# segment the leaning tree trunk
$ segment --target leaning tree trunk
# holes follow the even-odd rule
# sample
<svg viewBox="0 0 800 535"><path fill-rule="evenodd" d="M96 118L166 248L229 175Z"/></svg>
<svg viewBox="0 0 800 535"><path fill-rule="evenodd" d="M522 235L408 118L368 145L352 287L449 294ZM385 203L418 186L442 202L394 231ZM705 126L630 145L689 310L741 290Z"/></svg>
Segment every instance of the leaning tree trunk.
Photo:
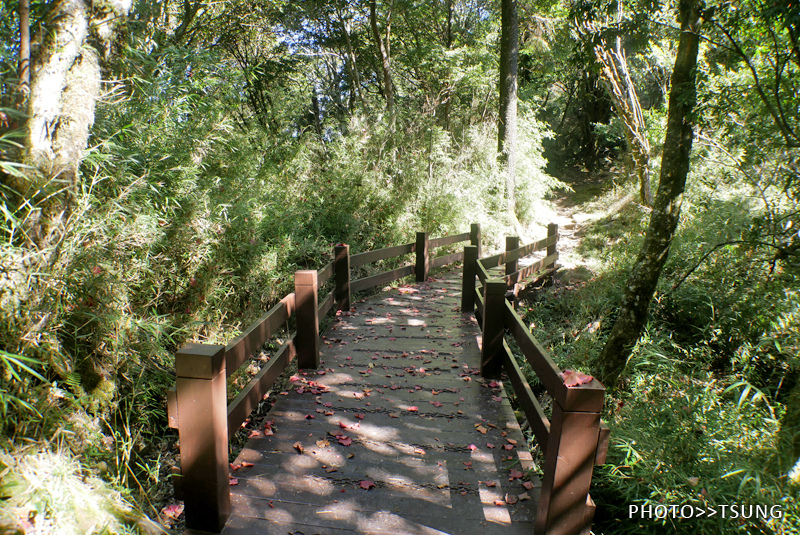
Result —
<svg viewBox="0 0 800 535"><path fill-rule="evenodd" d="M47 244L51 232L60 225L70 211L78 180L79 166L88 141L90 128L93 124L95 107L101 88L101 61L107 58L131 6L131 0L112 0L101 3L93 3L86 0L65 0L56 4L37 54L33 59L28 107L29 116L25 160L35 171L27 184L18 184L19 193L27 200L38 204L40 215L34 238L40 245Z"/></svg>
<svg viewBox="0 0 800 535"><path fill-rule="evenodd" d="M516 201L517 116L518 40L517 0L502 0L499 82L498 150L500 162L506 164L506 195L508 211L515 221Z"/></svg>
<svg viewBox="0 0 800 535"><path fill-rule="evenodd" d="M682 197L689 168L690 153L693 136L691 117L696 98L695 73L699 43L700 11L697 0L682 0L679 6L681 22L681 31L671 83L667 127L663 151L660 182L647 233L640 252L627 284L617 320L603 349L600 362L599 377L608 387L614 387L625 367L634 345L639 338L644 327L648 309L656 288L657 283L668 256L669 250L679 219Z"/></svg>
<svg viewBox="0 0 800 535"><path fill-rule="evenodd" d="M601 67L601 80L607 91L613 103L618 116L622 122L633 170L637 177L640 187L640 198L642 203L650 207L654 203L651 191L650 183L649 160L650 146L646 136L646 128L640 103L627 67L626 56L621 44L621 39L617 36L616 43L616 49L609 49L603 39L594 49L596 58Z"/></svg>

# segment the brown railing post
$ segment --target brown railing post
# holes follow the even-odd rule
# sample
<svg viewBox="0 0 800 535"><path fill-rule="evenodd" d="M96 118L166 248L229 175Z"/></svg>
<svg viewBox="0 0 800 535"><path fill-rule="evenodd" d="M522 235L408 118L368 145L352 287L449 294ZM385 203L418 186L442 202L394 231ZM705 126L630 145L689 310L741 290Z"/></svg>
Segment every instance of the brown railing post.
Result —
<svg viewBox="0 0 800 535"><path fill-rule="evenodd" d="M417 232L416 245L416 282L425 282L428 277L430 267L429 248L429 234L424 232Z"/></svg>
<svg viewBox="0 0 800 535"><path fill-rule="evenodd" d="M491 279L486 281L485 290L485 305L483 313L483 325L481 367L480 366L481 376L488 377L495 377L499 375L501 368L501 360L499 356L503 349L503 342L505 331L505 323L504 319L506 283L501 279Z"/></svg>
<svg viewBox="0 0 800 535"><path fill-rule="evenodd" d="M464 247L464 261L462 283L462 289L461 312L464 313L473 312L475 305L475 282L477 274L478 247L474 245L470 245Z"/></svg>
<svg viewBox="0 0 800 535"><path fill-rule="evenodd" d="M316 270L304 270L295 272L295 307L297 324L295 342L299 368L318 368L320 364L319 329L318 304L318 283Z"/></svg>
<svg viewBox="0 0 800 535"><path fill-rule="evenodd" d="M589 502L588 497L600 430L600 412L577 412L564 410L556 401L552 408L551 426L546 451L544 473L534 532L549 535L569 535L588 532L591 525L594 508ZM603 396L604 390L595 390L591 394Z"/></svg>
<svg viewBox="0 0 800 535"><path fill-rule="evenodd" d="M557 236L558 232L558 225L554 223L550 223L548 226L548 238L552 236ZM548 256L555 254L557 250L557 242L548 246L546 251ZM555 267L555 259L551 265ZM542 267L547 267L546 265Z"/></svg>
<svg viewBox="0 0 800 535"><path fill-rule="evenodd" d="M176 352L176 381L182 486L187 528L217 532L221 531L230 513L227 409L225 359L225 347L217 345L189 344Z"/></svg>
<svg viewBox="0 0 800 535"><path fill-rule="evenodd" d="M507 236L506 238L505 251L507 252L519 248L519 244L520 238L516 236ZM515 260L510 260L505 263L505 274L508 275L515 273L519 268L519 263L518 259L513 259Z"/></svg>
<svg viewBox="0 0 800 535"><path fill-rule="evenodd" d="M337 244L334 249L335 300L337 305L337 310L350 311L350 262L349 245L345 244Z"/></svg>
<svg viewBox="0 0 800 535"><path fill-rule="evenodd" d="M472 223L470 231L470 244L477 247L477 258L481 258L481 227L479 223Z"/></svg>

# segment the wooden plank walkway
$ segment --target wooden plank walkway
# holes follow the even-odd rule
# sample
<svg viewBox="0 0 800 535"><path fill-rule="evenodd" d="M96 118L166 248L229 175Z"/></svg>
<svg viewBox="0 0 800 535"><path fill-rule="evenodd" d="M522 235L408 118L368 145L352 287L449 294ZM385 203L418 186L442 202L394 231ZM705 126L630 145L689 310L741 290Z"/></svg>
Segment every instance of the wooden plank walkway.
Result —
<svg viewBox="0 0 800 535"><path fill-rule="evenodd" d="M322 367L293 376L292 387L274 406L266 420L272 423L263 436L251 438L236 460L238 484L231 487L232 514L223 533L227 535L404 534L532 534L539 482L521 474L531 467L530 454L500 381L485 381L478 375L481 335L474 316L459 313L461 277L457 271L426 283L395 289L358 302L349 314L339 315L322 337Z"/></svg>

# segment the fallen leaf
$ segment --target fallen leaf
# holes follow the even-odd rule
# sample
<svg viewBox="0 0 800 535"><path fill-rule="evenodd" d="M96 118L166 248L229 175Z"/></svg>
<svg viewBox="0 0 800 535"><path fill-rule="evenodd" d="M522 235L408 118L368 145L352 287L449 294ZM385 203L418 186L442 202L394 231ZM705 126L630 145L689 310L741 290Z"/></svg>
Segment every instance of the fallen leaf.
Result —
<svg viewBox="0 0 800 535"><path fill-rule="evenodd" d="M522 483L523 487L529 490L533 489L534 485L533 483L529 481L526 481Z"/></svg>
<svg viewBox="0 0 800 535"><path fill-rule="evenodd" d="M527 493L523 493L518 495L519 500L522 501L531 499L529 495Z"/></svg>
<svg viewBox="0 0 800 535"><path fill-rule="evenodd" d="M357 413L359 414L355 414L355 418L362 420L365 418L365 414L361 413Z"/></svg>
<svg viewBox="0 0 800 535"><path fill-rule="evenodd" d="M321 448L325 447L330 445L330 442L328 440L324 439L321 439L316 441L317 446Z"/></svg>
<svg viewBox="0 0 800 535"><path fill-rule="evenodd" d="M293 448L299 453L301 454L304 453L304 446L298 441L293 444Z"/></svg>
<svg viewBox="0 0 800 535"><path fill-rule="evenodd" d="M512 481L516 479L520 479L524 476L523 472L519 471L515 469L511 469L509 474L510 476L508 481Z"/></svg>
<svg viewBox="0 0 800 535"><path fill-rule="evenodd" d="M367 480L362 480L359 484L362 489L367 490L376 487L375 483L371 481Z"/></svg>
<svg viewBox="0 0 800 535"><path fill-rule="evenodd" d="M238 478L230 477L229 480L229 486L235 486L239 484Z"/></svg>
<svg viewBox="0 0 800 535"><path fill-rule="evenodd" d="M345 436L341 436L338 440L339 443L344 446L350 446L352 443L352 439L349 437Z"/></svg>
<svg viewBox="0 0 800 535"><path fill-rule="evenodd" d="M484 484L488 487L492 488L497 486L497 483L494 481L484 481Z"/></svg>
<svg viewBox="0 0 800 535"><path fill-rule="evenodd" d="M482 434L486 434L488 430L487 428L480 425L476 425L476 430L480 432Z"/></svg>
<svg viewBox="0 0 800 535"><path fill-rule="evenodd" d="M506 494L505 499L505 500L508 504L512 505L518 502L518 497L514 495L510 494Z"/></svg>
<svg viewBox="0 0 800 535"><path fill-rule="evenodd" d="M477 448L478 447L473 444L471 444L467 447L472 451L475 451Z"/></svg>
<svg viewBox="0 0 800 535"><path fill-rule="evenodd" d="M505 505L505 502L502 500L498 499L493 503L497 506L501 506Z"/></svg>
<svg viewBox="0 0 800 535"><path fill-rule="evenodd" d="M558 375L563 379L564 383L568 388L578 386L589 383L593 380L593 376L585 374L579 371L569 370L571 369L567 369L562 372Z"/></svg>
<svg viewBox="0 0 800 535"><path fill-rule="evenodd" d="M412 412L416 412L418 411L418 407L416 406L410 406L412 407L408 407L407 411Z"/></svg>

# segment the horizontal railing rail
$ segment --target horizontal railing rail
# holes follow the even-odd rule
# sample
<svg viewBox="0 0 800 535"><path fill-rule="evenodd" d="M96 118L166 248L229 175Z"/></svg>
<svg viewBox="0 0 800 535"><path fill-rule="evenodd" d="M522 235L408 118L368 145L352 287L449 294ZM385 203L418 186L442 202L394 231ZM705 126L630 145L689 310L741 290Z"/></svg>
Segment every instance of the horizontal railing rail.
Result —
<svg viewBox="0 0 800 535"><path fill-rule="evenodd" d="M295 272L295 291L282 298L279 302L225 346L206 344L187 344L176 353L176 384L167 393L168 425L179 431L180 465L174 469L175 496L183 499L187 529L221 532L230 513L228 470L229 441L243 425L253 410L292 361L296 359L299 368L317 368L320 364L319 320L333 309L350 310L350 293L380 286L416 273L418 280L427 280L429 269L462 260L464 252L452 253L436 258L431 257L432 249L469 241L477 251L480 246L480 225L473 224L470 232L430 240L427 233L418 233L416 243L396 246L350 255L348 245L335 245L333 260L319 270L305 270ZM286 340L231 402L227 404L227 380L260 348L274 336L286 330ZM351 268L404 255L416 252L416 263L351 281ZM320 299L319 290L332 280L333 288ZM290 334L287 327L294 316L295 332Z"/></svg>
<svg viewBox="0 0 800 535"><path fill-rule="evenodd" d="M558 255L556 249L558 238L556 224L548 226L548 237L520 248L516 237L506 238L506 252L479 260L477 249L467 246L465 250L462 302L462 312L474 312L482 327L483 335L481 362L481 375L489 377L498 376L505 371L520 406L545 457L544 472L534 532L547 535L571 535L589 531L594 513L594 505L589 494L593 465L604 463L608 445L609 429L600 419L605 390L604 386L594 378L573 372L563 372L554 362L548 351L537 341L507 298L508 288L523 278L544 270L553 273ZM522 355L553 400L552 413L549 419L535 396L506 340L506 331L514 339ZM547 256L531 265L519 270L518 260L545 247ZM505 264L506 274L504 278L492 277L487 270Z"/></svg>

